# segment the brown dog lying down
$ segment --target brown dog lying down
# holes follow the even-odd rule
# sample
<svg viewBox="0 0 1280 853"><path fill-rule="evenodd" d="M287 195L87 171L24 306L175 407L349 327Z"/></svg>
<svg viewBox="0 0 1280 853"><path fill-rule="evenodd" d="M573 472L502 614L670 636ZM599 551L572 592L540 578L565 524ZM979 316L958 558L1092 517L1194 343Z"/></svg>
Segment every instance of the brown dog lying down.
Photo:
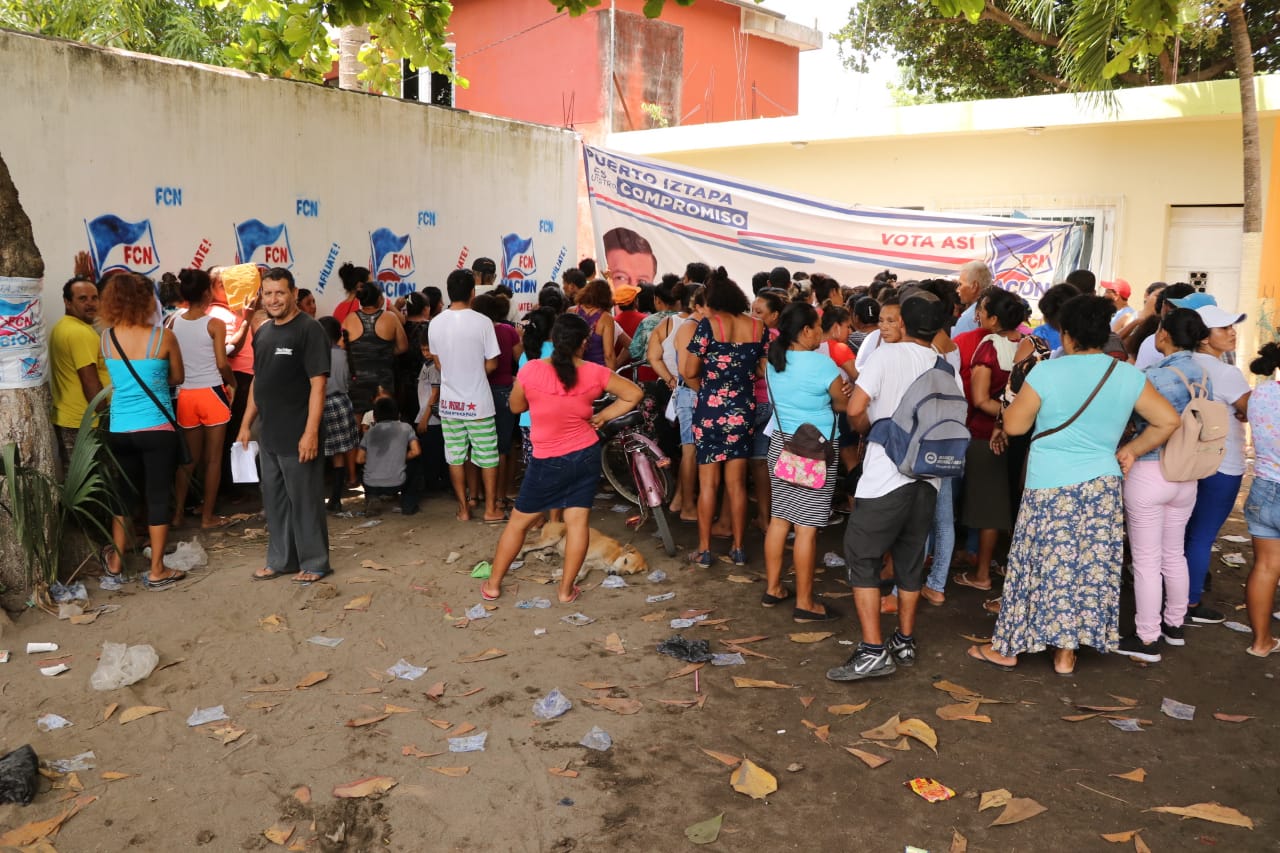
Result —
<svg viewBox="0 0 1280 853"><path fill-rule="evenodd" d="M592 568L601 567L609 574L632 574L648 571L646 558L631 545L623 545L617 540L591 528L588 548L583 566L577 578L585 578ZM565 552L565 524L548 522L539 530L531 530L517 558L522 558L528 553L553 549L562 557Z"/></svg>

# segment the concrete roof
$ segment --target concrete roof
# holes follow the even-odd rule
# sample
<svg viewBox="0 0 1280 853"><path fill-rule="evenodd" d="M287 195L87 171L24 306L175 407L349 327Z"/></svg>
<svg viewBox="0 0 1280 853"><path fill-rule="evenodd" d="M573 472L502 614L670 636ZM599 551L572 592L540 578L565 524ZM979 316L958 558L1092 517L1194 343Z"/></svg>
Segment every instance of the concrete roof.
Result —
<svg viewBox="0 0 1280 853"><path fill-rule="evenodd" d="M1063 94L850 111L834 115L803 115L684 126L610 134L606 144L615 150L639 155L794 144L802 144L904 136L936 136L999 131L1041 133L1055 129L1108 123L1167 122L1191 118L1230 118L1239 116L1239 86L1234 78L1207 82L1127 89L1117 92L1113 108L1074 94ZM1280 113L1280 74L1256 77L1259 114Z"/></svg>

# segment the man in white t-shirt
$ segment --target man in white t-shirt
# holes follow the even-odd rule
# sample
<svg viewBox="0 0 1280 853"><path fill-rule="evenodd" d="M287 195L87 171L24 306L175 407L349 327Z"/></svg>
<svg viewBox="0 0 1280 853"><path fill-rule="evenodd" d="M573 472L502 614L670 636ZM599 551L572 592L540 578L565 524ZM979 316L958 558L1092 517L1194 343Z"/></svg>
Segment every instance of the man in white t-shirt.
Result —
<svg viewBox="0 0 1280 853"><path fill-rule="evenodd" d="M901 474L881 445L869 441L855 495L855 509L848 521L844 541L845 556L863 640L845 663L828 671L828 680L851 681L894 673L898 665L909 666L915 662L914 623L924 576L925 543L932 527L939 485L936 479L913 479ZM899 343L882 343L862 367L846 412L853 427L864 436L875 421L892 416L912 383L939 359L930 342L943 325L943 305L933 294L921 293L902 300L900 311L907 338ZM886 643L881 632L879 576L884 554L892 553L898 593L898 628Z"/></svg>
<svg viewBox="0 0 1280 853"><path fill-rule="evenodd" d="M485 493L484 522L501 521L504 517L497 505L497 467L499 463L494 401L487 377L497 366L500 350L491 320L470 308L477 281L471 270L454 270L448 277L446 286L450 302L448 310L442 312L429 324L431 348L441 373L439 412L451 482L458 502L457 520L468 522L471 518L466 491L466 461L480 469Z"/></svg>

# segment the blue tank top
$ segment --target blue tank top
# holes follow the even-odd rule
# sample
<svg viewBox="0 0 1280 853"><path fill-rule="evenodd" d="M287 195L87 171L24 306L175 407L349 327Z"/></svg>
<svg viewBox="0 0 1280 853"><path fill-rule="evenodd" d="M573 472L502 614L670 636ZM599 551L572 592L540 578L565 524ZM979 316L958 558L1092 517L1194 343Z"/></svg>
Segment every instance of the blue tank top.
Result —
<svg viewBox="0 0 1280 853"><path fill-rule="evenodd" d="M554 348L550 341L543 341L539 358L550 358ZM531 427L530 411L528 410L520 414L518 421L519 426L525 428ZM529 360L527 353L521 355L518 363L518 367L523 367Z"/></svg>
<svg viewBox="0 0 1280 853"><path fill-rule="evenodd" d="M108 334L103 334L102 351L113 389L110 405L109 430L118 433L172 428L169 419L164 416L132 375L121 359L116 356ZM141 359L129 359L133 369L165 408L169 416L173 416L172 402L168 381L169 360L158 356L162 330L154 327L146 349L148 357Z"/></svg>

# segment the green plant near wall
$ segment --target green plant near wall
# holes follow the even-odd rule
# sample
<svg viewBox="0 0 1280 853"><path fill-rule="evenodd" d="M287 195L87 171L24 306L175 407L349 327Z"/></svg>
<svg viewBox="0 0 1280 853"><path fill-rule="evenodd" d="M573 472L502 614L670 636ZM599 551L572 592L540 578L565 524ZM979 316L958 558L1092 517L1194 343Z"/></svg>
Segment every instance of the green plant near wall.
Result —
<svg viewBox="0 0 1280 853"><path fill-rule="evenodd" d="M57 581L61 557L70 531L79 528L96 542L110 542L109 520L112 514L109 471L116 464L102 441L102 432L92 425L94 414L110 389L104 389L90 403L78 431L77 439L62 482L38 470L25 466L17 456L17 444L9 443L0 446L0 474L5 479L0 488L0 509L11 515L26 562L26 583L34 602L42 606L48 605L48 587Z"/></svg>

